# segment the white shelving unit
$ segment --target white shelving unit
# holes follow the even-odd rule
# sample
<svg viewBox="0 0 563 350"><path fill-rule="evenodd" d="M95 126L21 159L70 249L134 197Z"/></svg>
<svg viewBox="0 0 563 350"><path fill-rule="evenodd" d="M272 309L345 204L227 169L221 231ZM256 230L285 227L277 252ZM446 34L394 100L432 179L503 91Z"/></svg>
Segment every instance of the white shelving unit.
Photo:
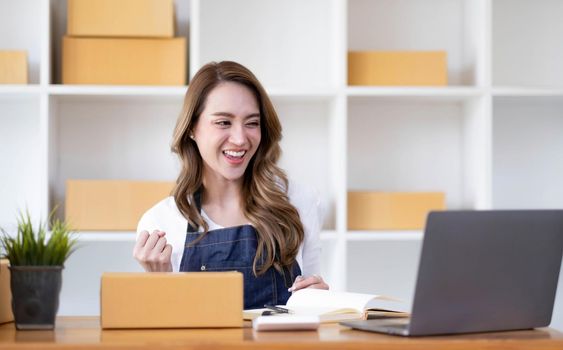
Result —
<svg viewBox="0 0 563 350"><path fill-rule="evenodd" d="M563 200L563 78L563 24L557 15L563 12L563 2L556 0L315 0L176 0L177 36L188 37L190 78L202 64L212 60L236 60L252 69L272 96L284 128L282 165L292 179L316 189L322 198L326 217L321 237L323 249L323 275L333 289L389 294L411 300L423 232L347 232L347 190L418 191L445 191L449 209L534 208L563 208ZM169 149L173 126L180 110L186 87L60 85L61 39L66 29L66 0L0 0L0 33L0 48L29 50L30 86L0 85L0 181L0 227L13 229L16 210L26 205L36 218L43 217L58 203L64 204L66 178L174 180L179 166ZM98 314L99 276L104 271L141 271L131 256L133 232L80 232L81 248L69 259L65 271L60 314ZM449 85L445 87L347 87L347 54L348 50L447 50ZM560 289L553 324L563 329L563 297Z"/></svg>

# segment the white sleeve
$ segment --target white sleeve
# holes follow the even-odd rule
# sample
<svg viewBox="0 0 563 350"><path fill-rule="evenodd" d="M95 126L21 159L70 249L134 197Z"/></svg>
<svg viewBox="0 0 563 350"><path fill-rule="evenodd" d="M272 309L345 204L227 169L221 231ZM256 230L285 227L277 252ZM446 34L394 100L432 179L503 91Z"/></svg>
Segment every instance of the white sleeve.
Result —
<svg viewBox="0 0 563 350"><path fill-rule="evenodd" d="M303 266L301 266L302 274L304 276L308 276L316 274L320 275L321 265L320 261L321 255L321 250L320 233L322 224L321 205L319 198L316 196L311 196L308 207L301 218L305 232L302 253L302 258Z"/></svg>

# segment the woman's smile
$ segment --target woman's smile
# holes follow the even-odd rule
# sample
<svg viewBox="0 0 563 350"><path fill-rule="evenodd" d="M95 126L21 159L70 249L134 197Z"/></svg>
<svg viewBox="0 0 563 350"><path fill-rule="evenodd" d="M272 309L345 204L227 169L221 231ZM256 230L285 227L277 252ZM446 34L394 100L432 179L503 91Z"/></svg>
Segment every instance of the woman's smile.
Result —
<svg viewBox="0 0 563 350"><path fill-rule="evenodd" d="M244 157L247 152L246 150L224 150L223 153L228 163L235 165L240 164L244 162Z"/></svg>

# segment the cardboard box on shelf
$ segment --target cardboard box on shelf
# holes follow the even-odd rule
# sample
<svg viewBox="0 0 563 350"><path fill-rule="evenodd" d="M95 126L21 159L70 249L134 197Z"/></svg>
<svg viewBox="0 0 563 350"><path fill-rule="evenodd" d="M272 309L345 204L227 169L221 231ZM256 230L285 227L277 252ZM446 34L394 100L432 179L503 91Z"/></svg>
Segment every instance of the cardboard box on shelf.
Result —
<svg viewBox="0 0 563 350"><path fill-rule="evenodd" d="M0 50L0 84L28 84L28 74L27 51Z"/></svg>
<svg viewBox="0 0 563 350"><path fill-rule="evenodd" d="M348 53L348 85L385 86L443 86L447 85L447 55L445 51L352 51Z"/></svg>
<svg viewBox="0 0 563 350"><path fill-rule="evenodd" d="M242 327L243 321L242 315L243 307L243 275L239 272L194 272L190 273L104 273L101 278L101 328L179 328L202 327L206 328L229 327Z"/></svg>
<svg viewBox="0 0 563 350"><path fill-rule="evenodd" d="M65 218L74 230L110 230L114 231L125 230L136 230L137 224L143 213L161 200L169 196L174 186L174 182L138 181L114 180L68 180L66 186Z"/></svg>
<svg viewBox="0 0 563 350"><path fill-rule="evenodd" d="M67 34L71 36L123 37L174 37L174 4L172 0L68 0L67 9Z"/></svg>
<svg viewBox="0 0 563 350"><path fill-rule="evenodd" d="M14 320L12 309L11 299L10 272L8 267L9 265L9 259L0 259L0 323L10 322Z"/></svg>
<svg viewBox="0 0 563 350"><path fill-rule="evenodd" d="M186 38L156 39L92 38L80 38L64 36L63 41L62 80L64 84L91 84L154 85L186 85Z"/></svg>
<svg viewBox="0 0 563 350"><path fill-rule="evenodd" d="M433 210L445 210L445 194L440 192L348 192L348 229L353 230L416 230L424 228L427 214Z"/></svg>

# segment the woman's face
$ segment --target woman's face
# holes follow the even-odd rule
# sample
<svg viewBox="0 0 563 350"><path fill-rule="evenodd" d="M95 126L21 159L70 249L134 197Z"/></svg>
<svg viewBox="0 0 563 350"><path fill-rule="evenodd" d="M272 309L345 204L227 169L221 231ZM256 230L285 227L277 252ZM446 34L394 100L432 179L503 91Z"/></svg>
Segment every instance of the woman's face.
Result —
<svg viewBox="0 0 563 350"><path fill-rule="evenodd" d="M249 162L256 152L261 140L260 111L256 98L250 89L240 83L226 82L218 85L207 96L203 110L194 128L193 135L204 163L204 178L214 177L218 180L236 181L242 179Z"/></svg>

